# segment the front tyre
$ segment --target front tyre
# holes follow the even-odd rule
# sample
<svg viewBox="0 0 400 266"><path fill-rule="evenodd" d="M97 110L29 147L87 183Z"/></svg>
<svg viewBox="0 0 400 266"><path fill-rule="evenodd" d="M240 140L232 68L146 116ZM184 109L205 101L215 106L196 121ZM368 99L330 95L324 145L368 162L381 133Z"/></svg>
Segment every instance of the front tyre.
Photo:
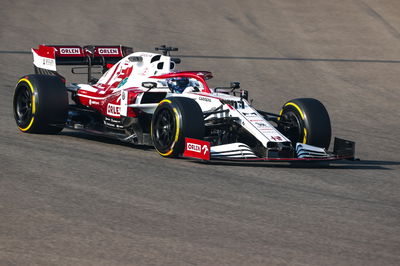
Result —
<svg viewBox="0 0 400 266"><path fill-rule="evenodd" d="M164 157L176 157L184 152L185 138L193 138L203 140L205 131L203 113L199 105L192 99L181 97L170 97L161 101L158 106L153 115L151 127L151 136L155 148L160 155Z"/></svg>
<svg viewBox="0 0 400 266"><path fill-rule="evenodd" d="M65 86L59 78L55 76L41 75L34 74L25 76L18 81L15 91L13 101L13 111L15 120L18 127L21 131L28 133L57 133L61 131L66 121L68 112L68 94Z"/></svg>
<svg viewBox="0 0 400 266"><path fill-rule="evenodd" d="M283 105L278 123L278 130L288 138L291 140L293 146L295 146L298 142L328 149L331 138L331 125L329 116L327 110L320 101L312 98L300 98L289 101Z"/></svg>

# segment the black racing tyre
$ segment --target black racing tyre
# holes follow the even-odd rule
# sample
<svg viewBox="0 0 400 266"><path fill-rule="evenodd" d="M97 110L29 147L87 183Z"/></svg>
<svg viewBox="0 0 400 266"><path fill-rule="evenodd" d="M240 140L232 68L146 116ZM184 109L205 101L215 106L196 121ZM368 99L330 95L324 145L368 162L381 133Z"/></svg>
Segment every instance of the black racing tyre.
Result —
<svg viewBox="0 0 400 266"><path fill-rule="evenodd" d="M57 76L31 74L23 77L19 80L15 89L13 100L13 107L14 117L18 127L22 131L28 133L44 133L53 134L61 131L66 122L68 113L68 94L64 84Z"/></svg>
<svg viewBox="0 0 400 266"><path fill-rule="evenodd" d="M203 113L199 105L192 99L181 97L170 97L161 101L158 106L153 115L151 126L151 136L155 148L162 157L176 157L184 152L185 137L203 140L205 130Z"/></svg>
<svg viewBox="0 0 400 266"><path fill-rule="evenodd" d="M331 125L329 116L327 110L321 102L312 98L299 98L287 102L283 105L278 122L278 130L283 134L290 139L294 147L297 142L308 144L328 149L331 138Z"/></svg>

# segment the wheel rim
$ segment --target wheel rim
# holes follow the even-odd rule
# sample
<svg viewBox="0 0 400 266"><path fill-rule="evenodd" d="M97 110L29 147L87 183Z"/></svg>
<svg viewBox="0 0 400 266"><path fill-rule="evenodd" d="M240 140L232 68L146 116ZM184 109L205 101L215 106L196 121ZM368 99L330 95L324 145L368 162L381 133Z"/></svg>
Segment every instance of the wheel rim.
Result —
<svg viewBox="0 0 400 266"><path fill-rule="evenodd" d="M154 128L155 142L157 148L162 151L169 150L173 143L175 139L176 127L175 119L173 113L168 109L162 109L158 114L154 124Z"/></svg>
<svg viewBox="0 0 400 266"><path fill-rule="evenodd" d="M23 127L24 126L28 124L31 120L32 116L32 93L28 88L22 87L19 91L17 96L15 110L18 125Z"/></svg>
<svg viewBox="0 0 400 266"><path fill-rule="evenodd" d="M303 138L303 127L301 122L298 116L294 112L290 111L288 111L281 116L281 121L282 121L281 125L282 133L289 139L290 139L293 145L296 145L297 142L302 142Z"/></svg>

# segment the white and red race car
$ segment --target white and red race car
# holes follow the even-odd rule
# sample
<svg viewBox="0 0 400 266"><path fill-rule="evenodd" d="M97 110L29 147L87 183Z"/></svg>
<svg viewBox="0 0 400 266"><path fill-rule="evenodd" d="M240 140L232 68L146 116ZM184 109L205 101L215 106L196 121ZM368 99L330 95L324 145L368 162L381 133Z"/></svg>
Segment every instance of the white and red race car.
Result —
<svg viewBox="0 0 400 266"><path fill-rule="evenodd" d="M18 82L15 91L13 103L15 120L20 131L31 133L59 133L64 127L110 137L141 145L153 145L159 154L164 157L177 157L181 156L208 160L213 159L259 161L325 161L354 158L354 142L336 138L333 151L327 151L331 140L331 126L329 116L324 106L318 100L309 98L294 99L285 103L279 114L257 110L248 102L248 91L241 89L238 82L232 82L229 87L210 88L206 81L212 77L212 73L205 71L189 71L179 72L174 69L181 59L171 57L170 52L179 49L163 46L156 48L161 54L145 52L133 52L132 48L123 46L84 46L40 45L38 49L32 49L34 61L35 74L23 76ZM66 84L65 78L57 72L57 65L74 65L71 72L88 74L88 84ZM102 75L98 80L92 77L96 69L101 71Z"/></svg>

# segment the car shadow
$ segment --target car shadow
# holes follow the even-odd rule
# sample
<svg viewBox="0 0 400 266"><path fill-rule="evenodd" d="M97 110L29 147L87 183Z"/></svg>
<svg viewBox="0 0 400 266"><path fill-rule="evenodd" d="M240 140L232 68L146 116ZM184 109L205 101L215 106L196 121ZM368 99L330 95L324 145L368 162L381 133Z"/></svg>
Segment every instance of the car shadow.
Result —
<svg viewBox="0 0 400 266"><path fill-rule="evenodd" d="M133 143L126 142L116 139L110 138L108 137L95 134L91 134L87 132L75 131L62 131L62 132L58 134L61 135L71 137L88 140L91 141L95 141L109 144L122 146L127 147L144 150L153 150L155 149L151 146L132 144Z"/></svg>
<svg viewBox="0 0 400 266"><path fill-rule="evenodd" d="M396 166L400 165L400 162L396 161L390 161L368 160L357 160L353 161L345 160L341 160L343 161L323 162L283 162L279 163L275 162L250 162L228 161L206 161L208 162L194 161L198 163L203 163L213 165L221 165L237 167L267 167L286 168L321 169L338 169L361 170L396 170L389 166Z"/></svg>
<svg viewBox="0 0 400 266"><path fill-rule="evenodd" d="M287 168L332 169L342 169L365 170L395 170L389 166L396 166L400 165L400 162L396 161L374 160L353 160L355 161L346 160L326 162L264 162L266 161L254 162L228 161L219 160L203 161L194 159L184 158L176 158L186 160L189 162L204 164L240 167L266 167ZM138 145L114 139L104 136L77 131L62 131L59 135L99 142L142 150L154 151L154 147L145 145Z"/></svg>

